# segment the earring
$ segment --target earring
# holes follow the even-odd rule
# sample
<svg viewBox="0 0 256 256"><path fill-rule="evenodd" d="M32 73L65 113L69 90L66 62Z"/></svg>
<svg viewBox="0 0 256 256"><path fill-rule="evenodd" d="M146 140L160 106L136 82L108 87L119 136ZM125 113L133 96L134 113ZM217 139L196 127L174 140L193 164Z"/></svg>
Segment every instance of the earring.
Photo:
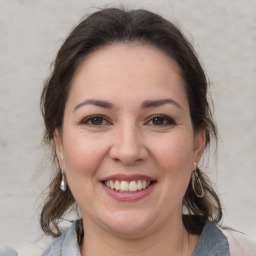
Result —
<svg viewBox="0 0 256 256"><path fill-rule="evenodd" d="M204 197L205 192L204 191L201 181L200 177L199 176L199 169L197 167L195 161L194 164L196 166L196 170L192 173L192 186L193 190L197 197L201 198ZM198 194L195 187L196 187L195 184L196 181L198 183L200 188L201 194Z"/></svg>
<svg viewBox="0 0 256 256"><path fill-rule="evenodd" d="M66 189L67 184L65 174L63 170L61 170L62 180L61 178L60 188L63 192L67 190Z"/></svg>

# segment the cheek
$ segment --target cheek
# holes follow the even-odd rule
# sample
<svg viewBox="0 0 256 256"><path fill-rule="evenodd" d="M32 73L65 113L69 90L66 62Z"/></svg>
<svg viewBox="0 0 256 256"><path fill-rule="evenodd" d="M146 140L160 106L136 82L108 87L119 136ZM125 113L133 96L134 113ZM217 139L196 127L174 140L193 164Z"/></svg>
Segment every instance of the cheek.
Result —
<svg viewBox="0 0 256 256"><path fill-rule="evenodd" d="M185 133L181 133L173 134L167 138L166 137L164 141L159 141L156 148L155 153L156 154L158 159L159 159L158 162L162 163L166 168L164 169L168 169L168 166L174 172L181 172L186 170L190 171L191 166L191 162L193 158L193 141L189 135L188 137L188 133L183 132Z"/></svg>
<svg viewBox="0 0 256 256"><path fill-rule="evenodd" d="M193 160L193 142L189 136L185 133L183 134L181 133L171 136L162 143L159 143L158 150L155 150L155 159L157 159L158 168L161 170L161 175L165 190L165 196L170 198L167 200L176 201L181 201L187 188L191 175L192 170L191 168L191 164Z"/></svg>
<svg viewBox="0 0 256 256"><path fill-rule="evenodd" d="M64 150L64 161L67 174L68 175L70 174L80 176L86 176L91 174L97 169L98 165L101 161L104 156L105 150L105 146L97 140L90 139L86 136L84 136L77 134L79 135L67 136L66 135L66 139L63 144Z"/></svg>
<svg viewBox="0 0 256 256"><path fill-rule="evenodd" d="M82 209L86 202L87 207L92 208L91 200L92 194L93 196L96 188L97 188L98 178L98 172L97 171L101 162L102 162L105 155L106 149L106 145L104 145L99 141L84 135L79 134L75 135L70 133L68 137L67 134L63 142L65 170L68 184L76 201Z"/></svg>

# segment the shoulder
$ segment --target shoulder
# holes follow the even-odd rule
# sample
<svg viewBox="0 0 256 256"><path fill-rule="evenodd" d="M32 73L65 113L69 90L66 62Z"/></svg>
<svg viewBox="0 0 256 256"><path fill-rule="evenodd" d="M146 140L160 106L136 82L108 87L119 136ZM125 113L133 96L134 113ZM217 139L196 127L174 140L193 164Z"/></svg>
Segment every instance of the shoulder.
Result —
<svg viewBox="0 0 256 256"><path fill-rule="evenodd" d="M54 241L42 255L43 256L66 256L70 255L75 256L80 256L79 247L77 243L76 220L61 236Z"/></svg>
<svg viewBox="0 0 256 256"><path fill-rule="evenodd" d="M232 256L255 256L256 254L256 237L251 237L245 234L229 229L222 229L222 231L225 235L227 238L229 244L231 255Z"/></svg>
<svg viewBox="0 0 256 256"><path fill-rule="evenodd" d="M18 256L19 254L12 248L8 246L4 246L6 247L0 247L0 256Z"/></svg>
<svg viewBox="0 0 256 256"><path fill-rule="evenodd" d="M204 227L197 246L195 251L196 253L192 256L196 255L223 256L256 256L256 238L254 238L236 231L230 229L226 229L216 226L215 224L208 221ZM208 254L202 254L207 253Z"/></svg>
<svg viewBox="0 0 256 256"><path fill-rule="evenodd" d="M230 256L230 253L228 241L226 237L223 233L214 223L207 221L202 231L200 238L196 247L192 255L193 256L199 255L216 256Z"/></svg>

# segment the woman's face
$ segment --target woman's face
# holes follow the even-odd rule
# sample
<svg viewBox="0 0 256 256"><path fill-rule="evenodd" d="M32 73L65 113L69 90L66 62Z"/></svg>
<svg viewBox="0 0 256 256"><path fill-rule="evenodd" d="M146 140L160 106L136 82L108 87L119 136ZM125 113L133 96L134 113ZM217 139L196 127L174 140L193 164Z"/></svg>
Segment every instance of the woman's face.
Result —
<svg viewBox="0 0 256 256"><path fill-rule="evenodd" d="M83 219L88 228L93 227L125 235L152 232L171 225L181 222L183 196L187 188L192 172L195 168L194 163L199 161L204 146L204 130L194 134L190 116L189 106L183 81L176 63L160 51L150 46L144 46L137 44L116 44L101 49L88 56L79 67L74 77L64 113L63 128L61 132L55 130L55 140L60 166L66 173L68 184L81 209Z"/></svg>

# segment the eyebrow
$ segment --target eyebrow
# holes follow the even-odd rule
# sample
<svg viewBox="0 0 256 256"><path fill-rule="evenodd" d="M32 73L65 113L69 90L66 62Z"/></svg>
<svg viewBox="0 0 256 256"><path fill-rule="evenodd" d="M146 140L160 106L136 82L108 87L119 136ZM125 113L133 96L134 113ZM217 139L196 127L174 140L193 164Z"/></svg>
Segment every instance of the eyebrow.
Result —
<svg viewBox="0 0 256 256"><path fill-rule="evenodd" d="M174 100L172 99L167 98L167 99L151 100L144 101L142 104L142 108L148 108L161 106L167 104L172 104L181 109L182 109L181 105Z"/></svg>
<svg viewBox="0 0 256 256"><path fill-rule="evenodd" d="M76 106L73 111L75 111L80 108L86 105L93 105L98 106L104 108L112 109L113 108L113 104L109 102L100 100L93 99L90 99L86 100L82 102L77 105Z"/></svg>
<svg viewBox="0 0 256 256"><path fill-rule="evenodd" d="M181 109L182 109L181 105L176 102L175 100L171 99L167 98L169 99L148 100L143 102L142 104L142 108L149 108L161 106L167 104L172 104ZM115 106L111 103L106 101L93 99L88 99L76 105L73 111L75 111L80 108L86 105L94 105L103 108L111 109Z"/></svg>

